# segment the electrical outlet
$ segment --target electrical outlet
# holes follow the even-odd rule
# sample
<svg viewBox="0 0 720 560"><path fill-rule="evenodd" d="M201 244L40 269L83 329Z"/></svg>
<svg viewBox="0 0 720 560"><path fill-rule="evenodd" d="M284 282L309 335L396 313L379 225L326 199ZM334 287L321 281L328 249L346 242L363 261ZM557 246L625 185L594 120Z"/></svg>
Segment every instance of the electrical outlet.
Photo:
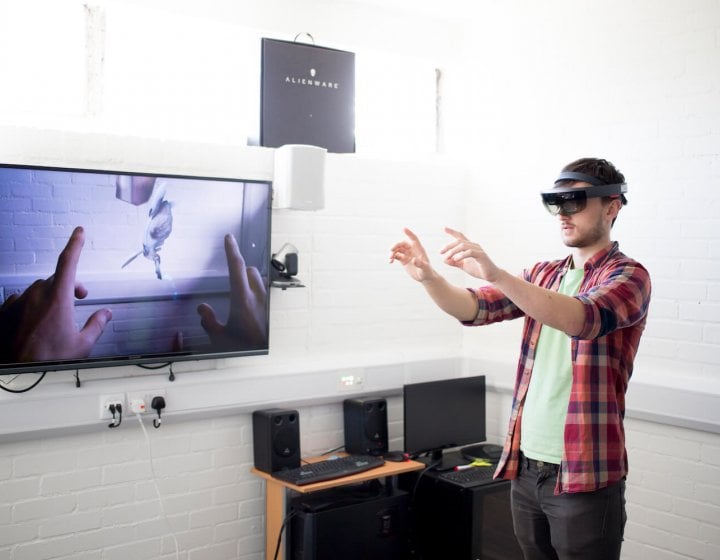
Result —
<svg viewBox="0 0 720 560"><path fill-rule="evenodd" d="M101 395L99 399L99 419L112 419L113 416L109 409L110 404L120 404L124 412L126 409L125 395L122 393L115 394Z"/></svg>
<svg viewBox="0 0 720 560"><path fill-rule="evenodd" d="M131 407L130 412L147 413L157 414L151 407L152 399L157 396L161 396L166 398L164 389L154 389L152 390L146 390L139 392L128 392L126 395L127 401Z"/></svg>
<svg viewBox="0 0 720 560"><path fill-rule="evenodd" d="M361 389L364 383L364 371L360 368L356 368L354 369L345 371L340 373L339 384L339 389L342 391L349 391Z"/></svg>
<svg viewBox="0 0 720 560"><path fill-rule="evenodd" d="M130 412L135 413L142 413L146 412L146 402L142 399L128 399L130 410Z"/></svg>

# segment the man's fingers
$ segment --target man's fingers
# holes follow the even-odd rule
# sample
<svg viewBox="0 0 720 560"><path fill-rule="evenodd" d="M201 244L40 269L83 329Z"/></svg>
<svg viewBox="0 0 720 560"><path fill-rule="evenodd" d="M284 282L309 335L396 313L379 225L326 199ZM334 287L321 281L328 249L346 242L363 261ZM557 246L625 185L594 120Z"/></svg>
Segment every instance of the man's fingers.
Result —
<svg viewBox="0 0 720 560"><path fill-rule="evenodd" d="M227 234L224 239L227 262L230 280L230 293L231 304L237 303L242 301L242 296L250 290L246 272L246 264L237 244L235 237L231 234Z"/></svg>
<svg viewBox="0 0 720 560"><path fill-rule="evenodd" d="M87 297L88 293L88 292L87 288L81 283L76 283L78 282L75 283L74 292L75 298L79 299L83 299Z"/></svg>
<svg viewBox="0 0 720 560"><path fill-rule="evenodd" d="M218 321L212 307L209 304L203 303L197 307L197 311L201 318L201 325L208 334L212 336L221 333L223 326Z"/></svg>
<svg viewBox="0 0 720 560"><path fill-rule="evenodd" d="M406 241L400 241L391 247L390 251L393 253L400 251L406 252L405 251L409 250L410 246L408 242Z"/></svg>
<svg viewBox="0 0 720 560"><path fill-rule="evenodd" d="M12 294L6 298L2 305L2 308L10 307L13 302L19 298L19 294L18 293L14 293Z"/></svg>
<svg viewBox="0 0 720 560"><path fill-rule="evenodd" d="M452 236L454 240L447 244L440 250L440 254L444 255L447 260L451 259L456 261L472 255L473 247L480 247L469 241L467 237L462 233L449 227L444 227L445 232Z"/></svg>
<svg viewBox="0 0 720 560"><path fill-rule="evenodd" d="M391 264L394 260L399 260L402 262L408 258L405 256L411 252L410 246L405 240L394 245L390 250L390 260Z"/></svg>
<svg viewBox="0 0 720 560"><path fill-rule="evenodd" d="M250 291L257 296L257 295L264 296L266 293L264 283L261 275L258 269L254 267L250 267L246 269L246 274Z"/></svg>
<svg viewBox="0 0 720 560"><path fill-rule="evenodd" d="M100 309L90 316L79 333L87 351L93 347L104 331L108 322L112 319L112 312L108 309Z"/></svg>
<svg viewBox="0 0 720 560"><path fill-rule="evenodd" d="M74 294L75 290L75 279L77 267L82 249L84 244L84 229L79 226L74 229L65 247L59 255L54 276L54 285L59 292L65 294Z"/></svg>
<svg viewBox="0 0 720 560"><path fill-rule="evenodd" d="M180 352L184 351L184 336L182 331L177 331L173 337L172 348L174 352Z"/></svg>
<svg viewBox="0 0 720 560"><path fill-rule="evenodd" d="M458 231L448 227L445 227L444 230L445 232L459 240L467 240L466 236L462 233Z"/></svg>

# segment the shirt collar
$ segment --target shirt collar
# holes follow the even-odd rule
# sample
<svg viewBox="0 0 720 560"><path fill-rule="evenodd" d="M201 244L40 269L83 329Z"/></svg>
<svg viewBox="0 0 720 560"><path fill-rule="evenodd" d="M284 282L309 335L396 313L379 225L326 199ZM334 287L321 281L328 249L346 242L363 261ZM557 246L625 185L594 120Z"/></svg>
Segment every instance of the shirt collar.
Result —
<svg viewBox="0 0 720 560"><path fill-rule="evenodd" d="M599 266L610 257L616 253L619 249L619 245L617 241L613 242L605 248L599 251L592 256L586 261L585 265L585 269L590 269L595 268Z"/></svg>

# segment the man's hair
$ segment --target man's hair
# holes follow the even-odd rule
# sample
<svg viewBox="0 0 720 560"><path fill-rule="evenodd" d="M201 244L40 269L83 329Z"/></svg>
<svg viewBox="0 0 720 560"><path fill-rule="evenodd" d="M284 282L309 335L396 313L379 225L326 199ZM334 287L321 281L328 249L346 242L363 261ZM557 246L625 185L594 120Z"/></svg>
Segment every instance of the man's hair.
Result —
<svg viewBox="0 0 720 560"><path fill-rule="evenodd" d="M625 176L610 162L604 159L592 158L581 158L566 165L562 171L578 172L587 174L604 181L609 184L625 183Z"/></svg>
<svg viewBox="0 0 720 560"><path fill-rule="evenodd" d="M566 165L561 171L577 172L586 174L601 180L609 184L625 183L625 177L612 163L604 159L594 158L581 158ZM627 204L627 200L624 194L620 194L620 198L622 205ZM610 197L605 197L604 200L611 200ZM617 218L614 218L611 227L615 222Z"/></svg>

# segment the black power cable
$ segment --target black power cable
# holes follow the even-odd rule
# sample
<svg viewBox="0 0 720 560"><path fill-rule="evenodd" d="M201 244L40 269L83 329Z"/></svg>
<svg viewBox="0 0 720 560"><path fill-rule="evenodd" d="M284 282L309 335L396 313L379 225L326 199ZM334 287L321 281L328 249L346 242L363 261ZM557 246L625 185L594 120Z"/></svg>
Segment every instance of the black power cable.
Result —
<svg viewBox="0 0 720 560"><path fill-rule="evenodd" d="M273 558L274 560L278 560L279 553L282 540L283 531L286 530L287 523L295 516L297 510L292 510L284 519L279 531L278 536L277 543L275 551Z"/></svg>
<svg viewBox="0 0 720 560"><path fill-rule="evenodd" d="M1 389L7 392L18 394L27 392L36 387L44 378L47 372L45 370L42 374L34 383L27 387L22 389L11 389L2 385L5 383L4 381L0 382L0 389ZM16 376L7 383L13 382L17 377Z"/></svg>
<svg viewBox="0 0 720 560"><path fill-rule="evenodd" d="M169 381L175 381L175 375L173 371L172 366L173 362L166 362L158 365L136 364L141 368L151 370L155 370L165 368L163 367L169 366Z"/></svg>

